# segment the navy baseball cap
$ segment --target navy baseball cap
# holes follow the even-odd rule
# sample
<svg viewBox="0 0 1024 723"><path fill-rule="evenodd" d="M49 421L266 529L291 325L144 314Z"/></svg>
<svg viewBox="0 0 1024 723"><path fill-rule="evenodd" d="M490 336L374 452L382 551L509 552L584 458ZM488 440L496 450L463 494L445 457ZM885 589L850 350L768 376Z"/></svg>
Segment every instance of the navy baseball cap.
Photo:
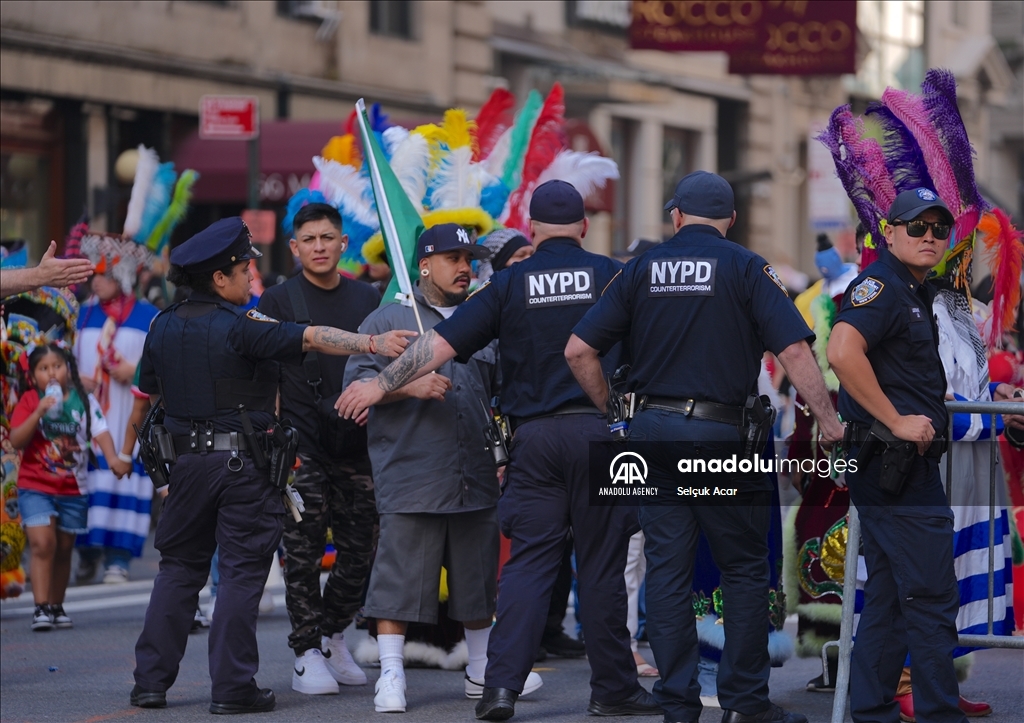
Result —
<svg viewBox="0 0 1024 723"><path fill-rule="evenodd" d="M252 245L250 231L240 217L229 217L217 221L195 235L171 251L170 258L171 264L182 267L188 272L195 273L220 269L241 261L262 257L262 253Z"/></svg>
<svg viewBox="0 0 1024 723"><path fill-rule="evenodd" d="M551 180L540 185L533 192L529 210L530 218L535 221L557 225L566 225L576 223L586 218L583 198L575 187L570 183L560 180Z"/></svg>
<svg viewBox="0 0 1024 723"><path fill-rule="evenodd" d="M935 209L941 212L950 225L955 224L955 219L948 207L938 195L933 190L926 188L917 188L904 191L898 194L890 208L887 220L891 223L898 220L905 221L911 221L923 212L929 209Z"/></svg>
<svg viewBox="0 0 1024 723"><path fill-rule="evenodd" d="M734 202L734 195L731 185L719 175L704 171L695 171L682 178L677 185L673 197L664 205L664 210L669 211L673 208L678 208L681 213L711 219L721 219L730 218L735 209Z"/></svg>
<svg viewBox="0 0 1024 723"><path fill-rule="evenodd" d="M471 260L480 260L489 258L491 254L490 249L474 243L465 229L456 222L436 225L424 231L420 236L417 243L417 261L434 254L454 251L468 251Z"/></svg>

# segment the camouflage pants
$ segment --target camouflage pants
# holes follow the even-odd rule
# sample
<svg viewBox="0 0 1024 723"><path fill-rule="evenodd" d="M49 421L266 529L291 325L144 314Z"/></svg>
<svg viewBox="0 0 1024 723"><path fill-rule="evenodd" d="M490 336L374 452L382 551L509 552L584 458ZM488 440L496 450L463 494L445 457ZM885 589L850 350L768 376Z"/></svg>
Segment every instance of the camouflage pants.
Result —
<svg viewBox="0 0 1024 723"><path fill-rule="evenodd" d="M298 655L310 649L321 647L321 637L344 631L360 608L363 590L369 573L374 542L377 536L378 520L368 458L333 461L327 466L300 454L302 464L295 475L294 485L303 498L305 509L300 524L286 515L283 543L285 550L286 603L293 631L289 637L289 645ZM328 527L332 529L333 541L337 554L322 595L320 589L321 560L324 555Z"/></svg>

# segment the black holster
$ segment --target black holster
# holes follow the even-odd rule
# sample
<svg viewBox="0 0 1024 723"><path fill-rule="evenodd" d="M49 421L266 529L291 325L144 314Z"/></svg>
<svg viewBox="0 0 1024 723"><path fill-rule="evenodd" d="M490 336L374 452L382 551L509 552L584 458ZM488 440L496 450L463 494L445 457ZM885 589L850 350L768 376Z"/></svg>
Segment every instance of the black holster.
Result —
<svg viewBox="0 0 1024 723"><path fill-rule="evenodd" d="M501 467L507 464L509 460L508 447L510 440L508 433L508 422L506 417L499 413L493 413L481 399L481 405L488 420L484 427L485 447L492 453L496 467ZM495 410L498 407L494 403Z"/></svg>
<svg viewBox="0 0 1024 723"><path fill-rule="evenodd" d="M772 407L770 398L766 395L749 395L744 406L743 425L741 432L744 436L744 457L750 459L756 453L762 453L776 418L776 410Z"/></svg>
<svg viewBox="0 0 1024 723"><path fill-rule="evenodd" d="M164 417L164 410L162 405L154 405L147 414L141 428L134 426L140 444L139 457L147 474L156 488L160 488L169 484L170 478L169 465L174 463L176 459L171 438L165 427L161 423Z"/></svg>
<svg viewBox="0 0 1024 723"><path fill-rule="evenodd" d="M298 445L298 430L291 425L290 420L284 420L275 424L266 437L269 455L270 482L277 488L284 491L287 486L289 477L295 463Z"/></svg>
<svg viewBox="0 0 1024 723"><path fill-rule="evenodd" d="M896 495L901 492L912 467L914 459L918 452L916 444L895 437L889 429L876 419L871 427L869 437L858 457L858 463L864 454L864 448L871 444L874 439L885 446L882 455L882 466L878 482L880 489L891 494ZM870 461L871 456L865 456L865 462ZM877 447L873 447L871 454L877 452Z"/></svg>

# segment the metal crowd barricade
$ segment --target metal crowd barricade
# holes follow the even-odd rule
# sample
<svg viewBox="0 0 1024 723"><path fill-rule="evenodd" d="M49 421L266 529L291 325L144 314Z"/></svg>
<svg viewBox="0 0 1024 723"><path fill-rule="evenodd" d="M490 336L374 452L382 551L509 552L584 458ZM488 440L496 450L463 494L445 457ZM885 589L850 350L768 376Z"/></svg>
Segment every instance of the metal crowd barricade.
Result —
<svg viewBox="0 0 1024 723"><path fill-rule="evenodd" d="M850 658L853 646L853 631L856 594L856 574L860 541L860 524L858 512L851 501L849 510L841 624L840 630L838 670L831 723L844 723L850 679ZM970 647L1024 649L1024 637L1018 636L994 635L994 557L996 509L995 505L998 463L998 438L990 434L989 501L988 611L988 633L984 635L959 635L959 646ZM950 416L947 438L952 439L952 413L988 414L992 419L991 429L996 429L995 416L1003 414L1024 415L1024 402L945 402ZM952 480L952 457L954 445L950 444L950 451L945 455L947 500L950 499ZM837 645L832 641L825 647Z"/></svg>

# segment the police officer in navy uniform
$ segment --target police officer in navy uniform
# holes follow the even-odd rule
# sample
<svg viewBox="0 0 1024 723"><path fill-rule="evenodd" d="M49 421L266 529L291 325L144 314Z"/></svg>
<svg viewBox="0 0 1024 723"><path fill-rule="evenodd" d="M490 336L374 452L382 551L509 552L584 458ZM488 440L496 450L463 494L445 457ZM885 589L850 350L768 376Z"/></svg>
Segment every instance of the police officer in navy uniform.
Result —
<svg viewBox="0 0 1024 723"><path fill-rule="evenodd" d="M467 359L497 337L502 375L501 408L509 416L514 430L504 492L499 502L499 519L504 533L512 539L512 556L502 569L497 605L497 621L489 640L484 692L475 712L478 719L503 720L510 718L538 650L569 527L574 533L581 604L580 613L592 672L589 712L600 715L658 715L662 711L638 682L626 627L626 594L624 577L629 535L636 531L635 508L590 507L588 492L588 442L611 440L603 411L596 409L573 378L561 352L573 328L620 268L619 263L580 248L588 227L582 197L570 183L552 180L536 188L530 204L530 227L536 250L532 257L496 274L447 319L415 342L403 356L371 381L351 385L339 401L339 412L353 417L391 391L455 358ZM606 371L613 371L620 352L616 349L606 357ZM627 510L633 510L631 529Z"/></svg>
<svg viewBox="0 0 1024 723"><path fill-rule="evenodd" d="M830 338L826 356L840 381L839 411L850 427L851 456L857 456L858 470L846 473L851 497L860 514L863 548L868 577L864 587L864 605L852 658L851 711L854 721L898 721L900 708L894 697L908 650L914 670L914 707L918 720L934 723L962 723L966 718L958 706L958 685L951 656L958 643L956 620L959 607L958 585L953 566L953 516L939 475L939 458L946 447L941 438L949 424L944 402L947 385L938 351L938 333L931 311L936 291L924 278L944 256L954 219L944 202L930 189L920 188L901 192L892 204L884 231L887 247L849 286ZM904 478L885 479L883 463L893 468L890 447L870 431L877 422L905 447L908 467Z"/></svg>
<svg viewBox="0 0 1024 723"><path fill-rule="evenodd" d="M255 629L259 601L283 528L284 504L280 490L271 485L269 472L254 465L253 445L266 445L266 430L273 425L276 396L274 361L300 364L305 351L342 355L378 350L393 357L402 352L409 331L369 337L332 328L281 323L257 311L239 308L251 298L249 261L262 255L251 246L250 233L238 216L218 221L171 252L171 281L194 289L188 300L169 307L154 320L142 355L139 388L165 407L164 424L178 456L171 469L169 492L156 531L155 546L162 556L143 630L136 645L135 686L130 694L130 704L147 708L166 707L166 691L174 682L214 551L219 545L221 578L217 615L210 632L209 655L213 702L209 711L222 714L269 711L276 705L273 691L257 687L258 652Z"/></svg>
<svg viewBox="0 0 1024 723"><path fill-rule="evenodd" d="M647 484L665 492L665 498L641 498L640 519L645 536L647 632L661 677L652 689L666 713L665 721L698 721L702 709L697 673L699 653L691 591L698 535L704 532L721 573L724 611L725 644L718 675L718 696L725 713L722 723L748 723L766 721L807 722L803 716L786 712L768 701L769 661L766 620L769 584L768 543L771 485L764 472L715 478L718 486L738 491L728 504L685 504L670 495L680 483L676 467L678 460L702 455L727 457L741 450L745 403L755 393L763 351L776 354L816 415L828 442L841 438L842 429L807 341L813 337L771 266L761 257L724 238L735 219L733 190L721 176L699 171L682 178L667 206L677 235L630 262L576 328L564 353L575 375L596 405L603 408L609 398L598 356L628 337L633 362L626 385L642 402L630 426L629 449L655 450L660 456L650 459Z"/></svg>

